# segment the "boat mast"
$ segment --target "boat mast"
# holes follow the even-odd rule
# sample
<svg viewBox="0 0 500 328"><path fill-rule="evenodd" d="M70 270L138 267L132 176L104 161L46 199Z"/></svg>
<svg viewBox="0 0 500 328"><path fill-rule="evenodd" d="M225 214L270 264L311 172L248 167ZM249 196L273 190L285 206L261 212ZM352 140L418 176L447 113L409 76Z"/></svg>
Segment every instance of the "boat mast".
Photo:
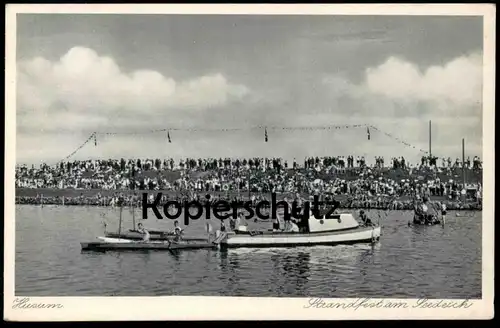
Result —
<svg viewBox="0 0 500 328"><path fill-rule="evenodd" d="M135 201L134 203L132 199L131 203L133 204L131 204L132 208L132 212L133 226L133 231L136 227L135 216Z"/></svg>
<svg viewBox="0 0 500 328"><path fill-rule="evenodd" d="M248 170L247 178L248 182L248 197L250 201L251 199L251 195L250 180L250 170Z"/></svg>
<svg viewBox="0 0 500 328"><path fill-rule="evenodd" d="M118 233L120 239L121 234L122 218L123 205L121 202L120 207L119 223L119 228Z"/></svg>

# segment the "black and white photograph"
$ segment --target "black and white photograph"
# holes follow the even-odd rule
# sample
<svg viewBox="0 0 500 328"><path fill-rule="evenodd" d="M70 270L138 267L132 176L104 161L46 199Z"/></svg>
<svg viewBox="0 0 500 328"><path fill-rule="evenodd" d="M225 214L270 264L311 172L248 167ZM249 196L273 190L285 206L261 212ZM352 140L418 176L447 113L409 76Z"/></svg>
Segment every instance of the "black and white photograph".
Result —
<svg viewBox="0 0 500 328"><path fill-rule="evenodd" d="M373 6L346 14L333 4L324 12L286 11L286 6L244 10L168 12L169 5L124 12L117 10L128 5L105 5L106 11L91 10L92 5L78 5L72 8L43 5L37 7L10 5L8 32L14 42L7 45L6 148L13 164L6 166L6 178L5 255L6 279L4 289L13 291L3 299L12 318L63 318L63 311L79 314L78 299L102 298L101 309L87 310L96 316L112 310L112 302L128 297L152 300L166 298L175 305L177 297L215 297L226 302L225 313L243 297L249 302L267 299L265 308L248 310L258 319L292 312L303 311L305 316L336 319L337 313L354 318L369 310L388 319L400 312L437 318L443 315L484 318L493 317L493 243L494 91L495 6L482 5L467 6L426 14L418 4L419 14L384 12L369 14ZM154 312L139 306L129 313ZM206 307L206 319L219 309ZM279 305L280 300L294 302L291 306ZM72 306L59 297L71 297Z"/></svg>

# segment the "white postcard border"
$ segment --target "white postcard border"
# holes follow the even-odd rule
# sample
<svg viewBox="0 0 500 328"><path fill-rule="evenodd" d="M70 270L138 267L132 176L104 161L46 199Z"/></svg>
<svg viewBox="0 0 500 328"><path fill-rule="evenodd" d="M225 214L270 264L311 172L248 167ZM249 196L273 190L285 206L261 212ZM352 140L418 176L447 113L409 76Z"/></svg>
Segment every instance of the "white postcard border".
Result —
<svg viewBox="0 0 500 328"><path fill-rule="evenodd" d="M183 5L93 4L27 5L9 4L6 8L6 96L5 131L6 149L5 166L4 261L4 319L12 321L88 321L125 320L129 321L144 320L264 320L268 319L297 320L312 319L316 320L409 319L486 319L493 318L494 264L494 139L495 69L495 6L486 4L453 4L387 5L365 4L346 5L266 4L244 5L198 4ZM109 13L132 14L255 14L346 15L438 15L483 16L484 26L483 68L483 174L482 267L482 300L467 300L468 308L423 308L416 306L418 300L401 299L369 299L363 304L382 304L382 307L320 308L309 308L310 298L215 297L183 297L179 296L159 297L29 297L29 304L59 304L63 307L22 309L12 306L20 300L14 296L15 280L14 260L15 256L15 188L14 184L16 136L16 13ZM363 300L349 299L325 299L323 303L359 304ZM405 303L408 307L383 307ZM445 301L459 303L458 299Z"/></svg>

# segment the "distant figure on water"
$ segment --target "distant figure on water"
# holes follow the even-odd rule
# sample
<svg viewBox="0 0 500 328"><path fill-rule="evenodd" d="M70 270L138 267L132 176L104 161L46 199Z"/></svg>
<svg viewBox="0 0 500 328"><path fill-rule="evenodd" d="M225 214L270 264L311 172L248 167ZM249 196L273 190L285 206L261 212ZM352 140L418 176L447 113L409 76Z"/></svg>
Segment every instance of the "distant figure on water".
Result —
<svg viewBox="0 0 500 328"><path fill-rule="evenodd" d="M371 220L371 218L370 220L364 210L361 210L359 213L360 218L363 226L372 226L374 225Z"/></svg>
<svg viewBox="0 0 500 328"><path fill-rule="evenodd" d="M143 239L141 240L144 242L149 242L150 238L150 234L149 233L144 227L142 223L139 223L138 226L138 232L144 235Z"/></svg>
<svg viewBox="0 0 500 328"><path fill-rule="evenodd" d="M426 224L430 225L438 223L436 216L429 213L430 205L428 196L424 196L421 203L416 205L415 209L414 222L414 223L421 224Z"/></svg>
<svg viewBox="0 0 500 328"><path fill-rule="evenodd" d="M447 212L446 204L444 203L441 204L441 208L442 224L444 225L445 223Z"/></svg>

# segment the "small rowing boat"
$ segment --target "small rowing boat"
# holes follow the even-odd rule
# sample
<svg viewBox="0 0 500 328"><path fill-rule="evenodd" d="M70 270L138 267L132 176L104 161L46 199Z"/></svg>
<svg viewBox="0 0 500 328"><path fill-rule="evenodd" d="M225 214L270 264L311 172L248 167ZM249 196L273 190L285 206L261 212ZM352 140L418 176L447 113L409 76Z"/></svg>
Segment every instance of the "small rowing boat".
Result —
<svg viewBox="0 0 500 328"><path fill-rule="evenodd" d="M136 240L143 240L144 235L134 230L129 230L129 232L124 233L120 233L106 232L104 236L111 238L123 239ZM169 232L165 232L162 234L155 234L148 230L150 234L150 241L163 241L172 240L176 238L176 236ZM197 237L193 237L183 236L183 240L192 241L206 241L206 238Z"/></svg>
<svg viewBox="0 0 500 328"><path fill-rule="evenodd" d="M413 222L414 225L429 225L429 226L433 225L437 225L441 224L441 222L436 215L430 215L424 216L414 215Z"/></svg>
<svg viewBox="0 0 500 328"><path fill-rule="evenodd" d="M82 242L81 245L83 251L101 251L124 250L171 250L206 249L217 248L217 245L206 240L202 242L178 241L180 242L162 241L149 241L147 242L124 239L104 237L97 237L98 241L92 242Z"/></svg>
<svg viewBox="0 0 500 328"><path fill-rule="evenodd" d="M118 250L169 250L192 249L217 248L216 244L210 242L208 238L181 236L177 236L169 232L156 230L148 231L150 236L148 241L143 241L144 234L135 229L135 215L132 211L134 228L122 233L122 218L123 206L120 206L119 224L118 233L106 232L106 223L105 226L104 237L97 237L98 241L84 242L80 243L83 251L95 251ZM124 203L121 200L120 204Z"/></svg>

